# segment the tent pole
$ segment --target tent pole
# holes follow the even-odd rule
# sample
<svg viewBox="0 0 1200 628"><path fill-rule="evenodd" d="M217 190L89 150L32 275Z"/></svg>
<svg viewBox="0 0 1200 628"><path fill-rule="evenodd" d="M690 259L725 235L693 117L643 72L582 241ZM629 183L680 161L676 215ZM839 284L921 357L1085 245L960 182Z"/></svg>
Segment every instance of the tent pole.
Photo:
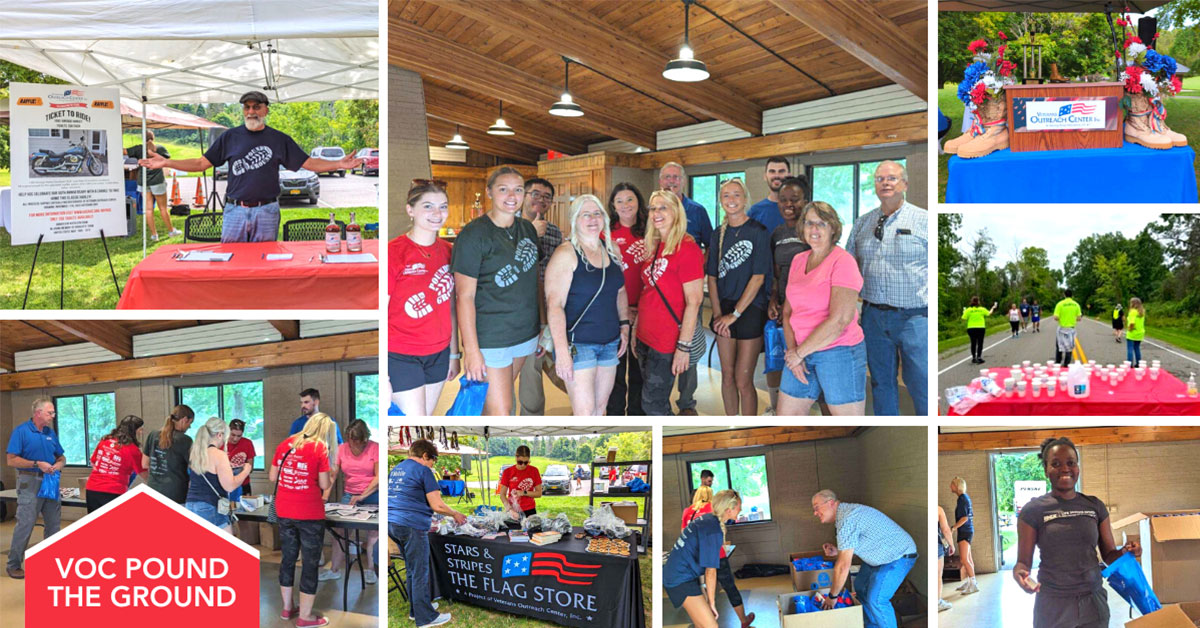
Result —
<svg viewBox="0 0 1200 628"><path fill-rule="evenodd" d="M142 167L140 176L143 193L143 209L142 226L143 236L142 240L143 250L143 260L147 255L147 226L145 222L148 217L152 220L152 195L147 183L147 169ZM142 127L141 134L142 158L149 158L147 142L147 100L146 91L147 81L143 78L141 99L142 105Z"/></svg>

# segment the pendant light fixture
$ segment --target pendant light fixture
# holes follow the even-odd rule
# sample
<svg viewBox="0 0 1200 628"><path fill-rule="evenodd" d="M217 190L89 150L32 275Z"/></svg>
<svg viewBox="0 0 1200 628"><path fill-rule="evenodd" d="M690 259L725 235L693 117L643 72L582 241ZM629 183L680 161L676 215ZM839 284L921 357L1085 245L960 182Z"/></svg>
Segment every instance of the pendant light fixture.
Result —
<svg viewBox="0 0 1200 628"><path fill-rule="evenodd" d="M678 82L696 82L706 80L710 75L704 62L694 58L694 53L690 46L688 33L689 29L689 10L693 0L682 0L685 8L685 34L683 47L680 49L679 58L669 61L662 73L663 77Z"/></svg>
<svg viewBox="0 0 1200 628"><path fill-rule="evenodd" d="M468 150L469 146L461 137L459 129L459 125L456 124L456 131L453 137L444 147L448 149L463 150Z"/></svg>
<svg viewBox="0 0 1200 628"><path fill-rule="evenodd" d="M569 92L569 69L570 59L564 56L564 91L560 100L553 105L548 112L552 115L567 117L576 117L583 116L584 113L579 105L573 102L572 98Z"/></svg>
<svg viewBox="0 0 1200 628"><path fill-rule="evenodd" d="M500 100L499 115L496 121L487 131L488 134L502 136L511 136L515 134L514 130L506 124L503 118L503 104Z"/></svg>

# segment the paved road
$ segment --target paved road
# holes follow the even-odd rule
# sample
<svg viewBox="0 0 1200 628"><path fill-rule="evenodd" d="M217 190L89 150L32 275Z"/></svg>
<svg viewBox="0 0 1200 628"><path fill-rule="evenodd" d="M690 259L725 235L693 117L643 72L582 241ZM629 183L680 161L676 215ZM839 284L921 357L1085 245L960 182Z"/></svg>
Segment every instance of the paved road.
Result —
<svg viewBox="0 0 1200 628"><path fill-rule="evenodd" d="M1052 318L1042 320L1040 333L1022 332L1018 338L1012 338L1007 328L986 337L983 351L984 365L971 364L968 344L943 353L939 356L938 391L940 410L945 414L944 392L946 388L967 384L984 367L1006 367L1024 360L1043 363L1054 358L1054 341L1058 325ZM1111 326L1089 319L1083 319L1078 324L1077 340L1087 359L1106 364L1118 364L1126 359L1126 347L1123 341L1119 344L1113 341ZM1186 382L1189 374L1194 372L1200 378L1200 354L1185 350L1153 338L1150 332L1142 343L1142 356L1144 360L1160 359L1164 369Z"/></svg>
<svg viewBox="0 0 1200 628"><path fill-rule="evenodd" d="M328 208L378 206L378 194L377 187L380 181L379 176L364 176L348 173L344 178L336 176L320 175L320 192L317 206ZM195 195L195 179L180 179L181 194L186 202L190 202ZM283 207L310 207L306 201L287 202ZM224 199L227 180L219 180L217 184L217 190Z"/></svg>

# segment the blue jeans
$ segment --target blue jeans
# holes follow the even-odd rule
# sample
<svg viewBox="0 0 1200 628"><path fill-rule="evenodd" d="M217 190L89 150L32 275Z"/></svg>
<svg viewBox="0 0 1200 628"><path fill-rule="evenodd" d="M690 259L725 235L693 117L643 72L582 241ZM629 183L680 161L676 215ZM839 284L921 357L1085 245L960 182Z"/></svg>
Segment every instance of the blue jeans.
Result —
<svg viewBox="0 0 1200 628"><path fill-rule="evenodd" d="M222 229L221 242L246 242L277 241L280 221L280 207L278 202L273 202L254 207L246 207L226 202L222 219Z"/></svg>
<svg viewBox="0 0 1200 628"><path fill-rule="evenodd" d="M1127 351L1127 359L1135 366L1137 366L1141 360L1141 353L1140 346L1142 341L1138 340L1131 340L1126 337Z"/></svg>
<svg viewBox="0 0 1200 628"><path fill-rule="evenodd" d="M898 559L889 563L876 566L863 564L855 580L855 590L863 607L865 628L897 628L895 614L890 600L902 583L916 561L916 557Z"/></svg>
<svg viewBox="0 0 1200 628"><path fill-rule="evenodd" d="M388 523L389 534L397 543L404 557L407 576L407 584L411 606L416 625L421 626L432 623L439 615L432 605L432 592L430 578L430 547L428 537L428 531L394 523Z"/></svg>
<svg viewBox="0 0 1200 628"><path fill-rule="evenodd" d="M206 502L189 501L184 504L185 508L198 516L204 520L219 528L224 528L231 525L230 519L228 514L223 515L218 513L217 506Z"/></svg>
<svg viewBox="0 0 1200 628"><path fill-rule="evenodd" d="M897 356L902 364L904 382L913 401L915 414L919 416L927 414L927 343L928 324L927 309L923 308L885 311L872 306L863 305L861 319L865 339L873 400L873 411L876 416L899 415L899 394L897 382Z"/></svg>

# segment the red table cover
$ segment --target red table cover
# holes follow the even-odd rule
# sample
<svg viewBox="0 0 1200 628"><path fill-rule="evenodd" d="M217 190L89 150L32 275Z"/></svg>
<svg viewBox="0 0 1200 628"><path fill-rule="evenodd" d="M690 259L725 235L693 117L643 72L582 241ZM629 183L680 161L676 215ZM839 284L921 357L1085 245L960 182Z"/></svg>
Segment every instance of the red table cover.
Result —
<svg viewBox="0 0 1200 628"><path fill-rule="evenodd" d="M1140 416L1151 415L1166 415L1171 416L1200 415L1200 398L1187 397L1186 383L1163 370L1157 381L1152 381L1148 373L1139 383L1132 373L1114 387L1093 374L1090 397L1078 399L1070 397L1065 391L1058 390L1053 398L1047 396L1044 390L1036 399L1028 389L1025 397L1002 397L976 405L966 414L971 416L1014 415L1026 416L1085 415ZM1008 372L1006 368L998 370L1003 374ZM959 414L951 408L950 415Z"/></svg>
<svg viewBox="0 0 1200 628"><path fill-rule="evenodd" d="M294 242L204 243L162 246L138 264L131 273L117 307L122 309L378 309L378 263L332 264L321 263L320 256L325 253L324 241ZM233 256L229 262L188 262L173 260L172 255L192 250L232 252ZM363 253L372 253L379 259L379 240L363 240ZM293 253L293 259L285 261L267 261L264 256L272 253Z"/></svg>

